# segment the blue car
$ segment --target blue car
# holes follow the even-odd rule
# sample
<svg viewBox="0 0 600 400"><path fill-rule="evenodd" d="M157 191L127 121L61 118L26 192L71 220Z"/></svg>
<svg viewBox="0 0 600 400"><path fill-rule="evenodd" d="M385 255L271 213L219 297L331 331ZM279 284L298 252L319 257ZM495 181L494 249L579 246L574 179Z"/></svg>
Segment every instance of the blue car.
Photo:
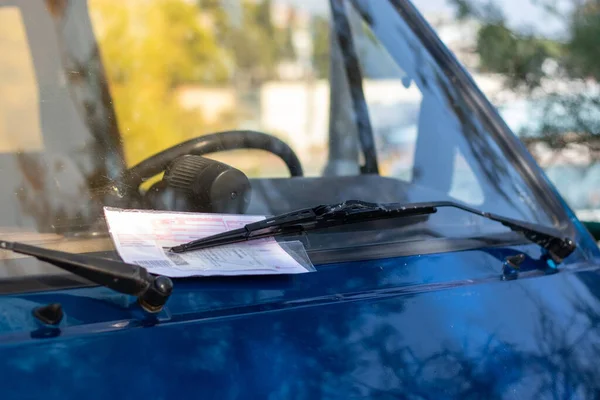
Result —
<svg viewBox="0 0 600 400"><path fill-rule="evenodd" d="M449 50L408 0L225 1L0 0L0 296L0 399L196 398L201 399L594 399L600 397L600 252L595 240ZM253 247L270 237L285 249L288 242L300 243L315 271L303 274L175 277L167 271L158 275L148 262L123 262L112 241L104 214L105 207L194 213L259 215L267 219L165 250L173 255L240 242Z"/></svg>

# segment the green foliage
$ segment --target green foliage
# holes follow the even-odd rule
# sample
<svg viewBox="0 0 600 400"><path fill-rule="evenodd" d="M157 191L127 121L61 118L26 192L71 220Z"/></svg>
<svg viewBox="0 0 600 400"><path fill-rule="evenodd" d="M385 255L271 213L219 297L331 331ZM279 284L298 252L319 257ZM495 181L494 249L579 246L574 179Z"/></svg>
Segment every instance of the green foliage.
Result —
<svg viewBox="0 0 600 400"><path fill-rule="evenodd" d="M526 142L534 142L540 139L540 134L544 141L549 147L557 149L564 148L570 143L585 144L596 152L600 150L600 143L594 138L600 135L600 97L583 93L572 93L568 94L550 94L543 100L541 112L542 118L536 132L526 129L520 134Z"/></svg>
<svg viewBox="0 0 600 400"><path fill-rule="evenodd" d="M170 88L183 82L208 81L222 81L227 79L228 72L224 62L227 58L227 54L219 48L211 31L199 23L197 8L181 0L159 0L132 5L128 3L114 2L107 0L90 0L91 11L97 36L111 82L116 83L130 82L130 80L161 77L160 82L155 82Z"/></svg>
<svg viewBox="0 0 600 400"><path fill-rule="evenodd" d="M456 14L457 18L462 19L463 19L470 16L474 14L474 11L470 2L466 0L452 0L451 2L453 3L456 9Z"/></svg>
<svg viewBox="0 0 600 400"><path fill-rule="evenodd" d="M463 18L470 17L478 20L482 23L477 36L477 51L480 57L480 66L483 71L503 74L507 79L508 87L531 90L538 88L544 78L577 81L598 82L600 78L600 47L598 43L600 36L600 0L586 0L576 3L574 12L568 16L562 16L560 11L550 2L540 2L539 6L552 15L563 18L568 28L568 36L562 41L550 40L530 34L523 34L506 26L504 17L497 12L493 13L482 11L473 0L453 0L459 16ZM595 146L596 137L600 135L600 97L593 91L559 94L550 94L544 100L541 122L535 132L525 131L520 133L526 136L537 136L556 149L566 146L568 136L570 140ZM549 60L553 60L557 68L549 76L545 70L544 63Z"/></svg>
<svg viewBox="0 0 600 400"><path fill-rule="evenodd" d="M271 1L240 1L238 13L241 18L236 18L230 7L220 0L199 0L195 3L185 0L157 0L137 2L120 2L112 0L89 0L89 8L110 88L122 138L127 162L131 165L163 149L204 133L224 128L220 126L208 126L200 112L183 110L177 97L177 89L188 84L211 86L249 83L255 85L274 76L276 66L281 59L294 57L290 28L277 28L272 24ZM243 114L243 110L238 110L223 122L230 128Z"/></svg>
<svg viewBox="0 0 600 400"><path fill-rule="evenodd" d="M522 85L532 88L539 86L544 74L542 67L544 61L557 55L560 45L547 40L540 39L530 35L517 35L501 22L484 24L478 32L476 50L480 57L480 66L483 71L500 73L506 75L510 86L515 87Z"/></svg>
<svg viewBox="0 0 600 400"><path fill-rule="evenodd" d="M311 30L313 42L313 56L312 62L318 78L329 78L330 58L330 23L328 19L324 17L316 16L313 20Z"/></svg>
<svg viewBox="0 0 600 400"><path fill-rule="evenodd" d="M228 56L219 48L211 31L200 24L196 7L182 0L162 0L134 3L105 0L89 0L89 7L107 76L123 142L127 162L131 165L154 153L197 134L202 125L201 115L185 111L178 103L174 88L185 82L222 81L228 78L228 72L225 63Z"/></svg>
<svg viewBox="0 0 600 400"><path fill-rule="evenodd" d="M215 26L215 33L220 44L230 52L232 59L232 64L234 75L238 80L251 85L255 85L263 81L275 77L276 67L279 61L295 57L292 41L290 27L280 28L273 25L271 13L271 0L264 0L260 2L248 1L240 1L240 19L226 13L218 0L200 0L202 10L216 10L217 14Z"/></svg>
<svg viewBox="0 0 600 400"><path fill-rule="evenodd" d="M571 19L570 28L570 40L567 46L568 53L568 57L566 61L567 66L572 76L578 76L586 78L592 78L598 82L600 78L600 1L594 1L576 11Z"/></svg>

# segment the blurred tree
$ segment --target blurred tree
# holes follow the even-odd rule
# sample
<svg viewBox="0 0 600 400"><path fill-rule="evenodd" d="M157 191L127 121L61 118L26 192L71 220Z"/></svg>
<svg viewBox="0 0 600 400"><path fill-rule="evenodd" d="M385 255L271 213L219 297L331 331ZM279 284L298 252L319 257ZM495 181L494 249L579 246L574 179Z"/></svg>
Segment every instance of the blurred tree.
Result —
<svg viewBox="0 0 600 400"><path fill-rule="evenodd" d="M210 11L213 16L215 32L219 44L228 50L232 58L232 69L237 85L254 87L266 80L276 77L276 67L282 60L295 58L295 54L292 42L292 28L288 23L285 28L274 26L272 12L272 0L254 1L243 0L233 3L229 3L218 0L198 0L199 7L204 11Z"/></svg>
<svg viewBox="0 0 600 400"><path fill-rule="evenodd" d="M89 0L90 12L106 71L123 141L126 159L130 166L156 152L199 134L202 127L202 117L196 112L186 112L175 98L177 86L187 82L223 82L230 76L226 65L229 55L219 47L211 30L202 25L202 21L197 7L183 0L159 0L148 2L115 2L111 0Z"/></svg>
<svg viewBox="0 0 600 400"><path fill-rule="evenodd" d="M286 25L278 35L277 37L278 57L283 60L293 60L296 56L296 54L293 42L293 27L291 23Z"/></svg>
<svg viewBox="0 0 600 400"><path fill-rule="evenodd" d="M277 67L281 61L295 58L292 36L294 27L294 14L290 12L288 23L282 26L274 24L272 0L257 1L241 0L233 2L218 0L158 0L133 2L117 2L110 0L89 0L90 12L110 87L128 165L134 164L156 152L190 138L211 131L235 127L238 121L256 115L256 88L266 80L277 78ZM220 85L234 85L237 97L242 99L234 115L228 115L227 119L210 126L198 111L186 111L177 99L178 89L187 84L211 86ZM244 103L249 97L253 106L249 107Z"/></svg>
<svg viewBox="0 0 600 400"><path fill-rule="evenodd" d="M476 50L480 57L480 68L486 72L495 72L505 74L512 89L524 84L528 87L538 87L544 75L542 67L545 60L559 54L558 44L552 41L540 39L530 35L517 36L505 25L504 20L483 25L478 33Z"/></svg>
<svg viewBox="0 0 600 400"><path fill-rule="evenodd" d="M585 143L594 148L600 150L598 140L600 136L600 94L590 88L590 84L596 85L600 79L600 47L597 42L600 35L600 0L586 0L574 3L574 11L569 15L562 15L553 2L538 1L538 5L559 18L563 18L568 30L566 37L560 40L552 40L540 37L530 33L523 33L509 27L503 14L498 8L472 0L453 0L459 18L474 18L482 23L477 35L476 50L480 57L480 67L482 71L500 73L507 78L507 85L510 89L523 91L532 95L545 82L561 80L570 84L571 91L552 93L543 99L542 118L539 125L519 132L522 136L544 141L554 148L564 147L569 142Z"/></svg>
<svg viewBox="0 0 600 400"><path fill-rule="evenodd" d="M564 51L564 44L551 40L540 38L532 34L519 32L508 27L505 17L500 9L492 3L480 4L472 0L451 0L455 5L459 19L474 18L481 22L476 39L476 51L480 57L480 67L482 71L499 73L506 76L508 85L513 89L523 88L532 89L538 87L545 76L543 65L547 59L561 57Z"/></svg>
<svg viewBox="0 0 600 400"><path fill-rule="evenodd" d="M597 81L600 80L600 47L598 43L600 36L600 0L589 0L578 7L571 18L570 31L570 40L567 44L567 49L569 57L567 67L572 75L587 78L591 78Z"/></svg>
<svg viewBox="0 0 600 400"><path fill-rule="evenodd" d="M254 20L259 27L262 27L266 34L271 35L271 38L275 33L275 29L272 22L271 12L272 6L272 0L263 0L263 1L255 5L254 14ZM245 3L246 7L248 7L249 3Z"/></svg>
<svg viewBox="0 0 600 400"><path fill-rule="evenodd" d="M317 78L327 79L329 77L330 63L330 45L331 47L330 38L330 23L328 18L320 16L315 16L312 21L311 31L313 43L313 65L315 69Z"/></svg>

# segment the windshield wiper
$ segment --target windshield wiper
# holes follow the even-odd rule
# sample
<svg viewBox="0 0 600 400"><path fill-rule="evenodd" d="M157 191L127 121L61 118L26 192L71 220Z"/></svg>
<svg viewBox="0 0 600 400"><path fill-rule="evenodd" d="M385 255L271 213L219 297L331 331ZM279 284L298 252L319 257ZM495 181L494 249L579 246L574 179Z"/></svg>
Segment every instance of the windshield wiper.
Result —
<svg viewBox="0 0 600 400"><path fill-rule="evenodd" d="M173 284L170 278L163 276L153 276L145 268L119 261L78 254L69 253L47 249L22 243L4 241L0 240L0 248L22 254L29 255L80 276L90 281L124 294L136 296L141 307L146 311L153 313L159 312L166 303L172 292Z"/></svg>
<svg viewBox="0 0 600 400"><path fill-rule="evenodd" d="M520 233L532 242L537 244L546 250L551 266L555 266L560 263L575 250L576 246L572 239L561 236L557 230L536 224L520 221L475 209L457 202L445 201L402 204L398 203L379 204L355 200L349 200L338 204L326 205L303 209L279 215L246 225L242 228L211 236L173 247L169 250L177 253L269 237L281 236L337 226L380 219L399 218L433 214L437 212L437 208L444 207L456 208L500 223L512 230Z"/></svg>

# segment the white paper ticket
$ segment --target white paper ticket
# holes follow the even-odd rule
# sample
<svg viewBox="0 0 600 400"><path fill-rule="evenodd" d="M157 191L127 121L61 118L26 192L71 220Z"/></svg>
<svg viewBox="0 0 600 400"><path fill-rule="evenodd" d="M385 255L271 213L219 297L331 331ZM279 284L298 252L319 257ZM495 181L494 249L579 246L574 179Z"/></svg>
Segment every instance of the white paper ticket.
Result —
<svg viewBox="0 0 600 400"><path fill-rule="evenodd" d="M264 219L264 216L170 212L139 210L128 210L104 207L104 211L112 239L121 258L126 262L142 266L152 273L173 277L228 275L294 274L310 272L282 248L273 238L268 238L176 254L166 251L170 247L219 233L242 227L247 224Z"/></svg>

